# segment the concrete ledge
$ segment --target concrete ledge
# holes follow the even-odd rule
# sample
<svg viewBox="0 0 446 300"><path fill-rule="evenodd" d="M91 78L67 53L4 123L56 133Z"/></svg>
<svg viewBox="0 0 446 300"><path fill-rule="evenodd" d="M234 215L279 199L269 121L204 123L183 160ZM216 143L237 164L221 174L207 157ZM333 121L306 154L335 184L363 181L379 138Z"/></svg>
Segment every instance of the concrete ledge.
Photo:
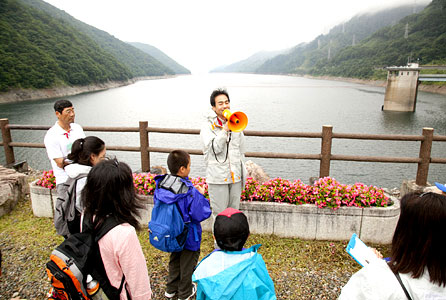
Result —
<svg viewBox="0 0 446 300"><path fill-rule="evenodd" d="M399 201L392 196L393 206L380 208L376 207L361 208L353 207L342 207L335 211L328 208L321 209L312 204L296 205L285 203L253 202L242 202L239 207L247 216L250 226L250 232L258 234L272 234L283 237L292 237L311 240L349 240L352 234L356 233L364 242L386 244L391 243L394 231L399 217L400 210ZM146 201L146 210L143 211L141 221L142 227L147 227L153 206L153 196L143 196ZM212 231L212 217L201 223L204 230L208 231Z"/></svg>
<svg viewBox="0 0 446 300"><path fill-rule="evenodd" d="M37 179L29 184L31 202L32 206L33 214L38 217L48 217L52 219L55 207L56 194L55 190L50 189L36 185Z"/></svg>
<svg viewBox="0 0 446 300"><path fill-rule="evenodd" d="M391 243L395 227L398 220L400 211L399 200L392 197L394 205L382 208L374 207L365 208L349 207L342 207L335 211L328 208L321 209L312 204L296 205L285 203L253 202L241 202L240 209L247 215L250 226L250 232L258 234L272 234L283 237L291 237L312 240L349 240L352 234L356 233L364 242L369 243L387 244ZM30 185L31 189L40 191L32 195L34 215L40 214L45 217L52 217L52 207L50 198L51 194L48 189ZM153 205L153 196L140 196L145 202L145 207L141 212L140 225L146 229L151 216ZM212 217L202 222L203 230L212 231ZM34 206L33 196L36 200L36 210ZM37 200L39 197L46 197L45 200ZM41 189L46 190L45 194Z"/></svg>

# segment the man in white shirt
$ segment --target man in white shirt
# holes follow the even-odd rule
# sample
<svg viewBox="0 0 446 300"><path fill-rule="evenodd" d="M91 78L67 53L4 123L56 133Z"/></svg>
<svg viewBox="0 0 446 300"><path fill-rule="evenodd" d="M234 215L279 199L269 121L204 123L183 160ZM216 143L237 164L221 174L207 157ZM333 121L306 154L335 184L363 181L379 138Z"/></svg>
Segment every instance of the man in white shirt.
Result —
<svg viewBox="0 0 446 300"><path fill-rule="evenodd" d="M68 177L64 169L65 166L70 163L66 158L71 151L71 147L74 141L80 138L84 138L85 134L81 126L74 123L75 115L74 109L72 103L67 100L59 100L55 102L54 107L55 113L58 120L56 122L47 132L44 139L44 143L56 178L56 191L59 191L61 184L65 182Z"/></svg>

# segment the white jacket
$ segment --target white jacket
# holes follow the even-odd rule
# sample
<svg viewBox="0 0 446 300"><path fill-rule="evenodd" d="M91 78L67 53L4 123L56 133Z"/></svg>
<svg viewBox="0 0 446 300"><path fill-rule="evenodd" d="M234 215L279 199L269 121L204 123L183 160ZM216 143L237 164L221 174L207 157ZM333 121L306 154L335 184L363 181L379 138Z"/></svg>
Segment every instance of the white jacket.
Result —
<svg viewBox="0 0 446 300"><path fill-rule="evenodd" d="M88 174L92 167L90 166L73 163L73 164L66 165L64 169L67 175L71 178L75 178L81 175L88 175ZM87 178L88 177L83 177L78 180L76 184L76 208L81 212L83 211L83 207L81 201L81 193L85 185Z"/></svg>
<svg viewBox="0 0 446 300"><path fill-rule="evenodd" d="M377 260L364 267L352 276L348 282L342 289L341 293L338 299L343 300L350 299L355 300L370 299L396 299L403 300L407 299L402 288L397 279L387 264L384 260ZM400 274L401 279L405 287L413 300L422 299L433 299L437 300L446 299L446 287L431 283L429 280L429 274L427 268L421 277L416 279L412 278L410 274Z"/></svg>
<svg viewBox="0 0 446 300"><path fill-rule="evenodd" d="M245 155L245 138L243 132L226 132L217 122L217 116L212 109L205 119L206 119L200 131L206 168L206 179L207 183L216 184L228 184L242 181L243 185L246 179L246 169L244 165Z"/></svg>

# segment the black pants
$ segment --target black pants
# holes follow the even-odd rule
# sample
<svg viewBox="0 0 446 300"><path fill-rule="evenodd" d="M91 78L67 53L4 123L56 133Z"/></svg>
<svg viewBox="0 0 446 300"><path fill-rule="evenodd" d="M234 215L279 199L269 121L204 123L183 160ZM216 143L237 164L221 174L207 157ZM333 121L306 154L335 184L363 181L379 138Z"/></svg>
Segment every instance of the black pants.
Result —
<svg viewBox="0 0 446 300"><path fill-rule="evenodd" d="M175 252L171 253L169 263L169 273L167 285L166 290L169 293L177 293L177 298L184 299L190 296L192 291L192 275L200 254L200 250L196 251L191 251L186 249L180 252Z"/></svg>

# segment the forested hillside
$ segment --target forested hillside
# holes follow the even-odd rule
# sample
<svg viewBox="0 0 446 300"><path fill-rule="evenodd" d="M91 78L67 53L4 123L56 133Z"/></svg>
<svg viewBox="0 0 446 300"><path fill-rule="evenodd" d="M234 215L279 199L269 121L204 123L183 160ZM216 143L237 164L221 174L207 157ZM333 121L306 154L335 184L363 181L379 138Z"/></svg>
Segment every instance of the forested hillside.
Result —
<svg viewBox="0 0 446 300"><path fill-rule="evenodd" d="M109 34L79 21L62 11L40 0L0 0L0 92L4 92L14 88L45 88L57 86L86 85L111 81L120 81L141 76L157 76L169 74L175 74L175 72L146 53L130 45L115 38Z"/></svg>
<svg viewBox="0 0 446 300"><path fill-rule="evenodd" d="M254 72L263 64L269 59L281 54L289 52L289 48L288 50L270 51L262 51L255 54L251 56L244 60L225 66L220 66L210 71L212 72L235 72L250 73Z"/></svg>
<svg viewBox="0 0 446 300"><path fill-rule="evenodd" d="M355 16L347 22L338 25L332 28L328 34L319 36L310 42L297 45L287 53L283 53L265 61L262 65L255 67L251 72L266 74L313 74L322 75L324 71L318 72L322 66L333 61L344 48L354 48L371 35L386 26L396 26L401 19L416 12L422 11L427 4L420 4L418 5L404 5L387 9L372 13L366 13ZM247 66L247 62L243 61L231 65L233 72L245 72L246 69L252 69L253 65ZM234 69L234 65L239 67ZM338 73L337 76L343 76Z"/></svg>
<svg viewBox="0 0 446 300"><path fill-rule="evenodd" d="M1 0L0 13L0 91L5 91L11 88L43 88L58 84L78 85L109 80L125 80L132 76L131 72L111 55L103 50L90 38L69 26L54 19L47 14L26 6L14 0Z"/></svg>
<svg viewBox="0 0 446 300"><path fill-rule="evenodd" d="M114 37L106 32L84 23L76 19L64 12L41 0L18 0L25 4L31 6L47 13L64 23L66 23L88 36L92 39L103 49L114 56L117 60L125 65L130 71L133 77L144 76L155 76L169 74L174 74L174 72L146 53Z"/></svg>
<svg viewBox="0 0 446 300"><path fill-rule="evenodd" d="M364 40L356 46L343 49L335 56L331 59L325 59L318 61L309 73L315 75L328 75L348 77L373 78L377 71L382 67L396 65L405 65L409 59L412 61L418 61L424 65L431 64L435 65L446 64L446 0L433 0L422 12L405 17L396 25L387 27L380 30Z"/></svg>
<svg viewBox="0 0 446 300"><path fill-rule="evenodd" d="M314 66L322 61L326 61L334 57L343 48L357 44L364 39L383 27L394 24L404 17L411 14L414 9L412 5L406 5L388 9L374 13L368 13L359 15L354 17L346 23L340 24L331 29L327 35L321 35L309 43L304 45L299 45L287 55L281 55L266 62L256 70L259 73L291 73L304 74L309 72ZM419 6L415 8L420 10L425 6Z"/></svg>
<svg viewBox="0 0 446 300"><path fill-rule="evenodd" d="M178 63L156 47L147 44L136 42L130 42L127 44L129 44L139 49L153 57L164 65L171 69L172 70L177 74L191 74L190 70L187 69Z"/></svg>

